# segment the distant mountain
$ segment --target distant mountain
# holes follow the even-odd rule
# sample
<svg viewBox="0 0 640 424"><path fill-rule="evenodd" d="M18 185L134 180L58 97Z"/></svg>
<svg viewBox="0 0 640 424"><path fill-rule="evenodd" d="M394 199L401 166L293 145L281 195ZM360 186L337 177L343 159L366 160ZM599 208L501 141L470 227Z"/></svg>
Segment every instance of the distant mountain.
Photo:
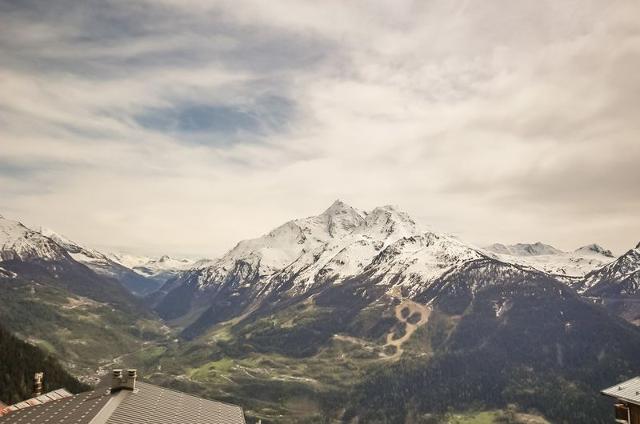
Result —
<svg viewBox="0 0 640 424"><path fill-rule="evenodd" d="M64 369L52 356L12 335L7 329L0 325L0 400L8 405L30 398L33 390L33 377L35 372L44 372L44 392L65 388L73 393L89 390L89 386L83 384L67 373Z"/></svg>
<svg viewBox="0 0 640 424"><path fill-rule="evenodd" d="M555 255L565 253L551 246L540 242L537 242L532 244L524 243L520 243L512 245L505 245L497 243L487 247L487 249L496 253L512 256L522 257L546 255Z"/></svg>
<svg viewBox="0 0 640 424"><path fill-rule="evenodd" d="M78 295L88 297L98 301L109 302L122 307L134 309L138 307L125 288L116 280L112 278L106 278L95 273L90 268L75 260L63 245L58 244L55 240L25 226L21 223L4 218L0 218L0 266L3 270L4 275L14 279L31 280L47 280L51 284L68 290Z"/></svg>
<svg viewBox="0 0 640 424"><path fill-rule="evenodd" d="M162 283L153 278L148 278L123 265L116 261L112 260L109 256L94 249L87 248L51 230L42 228L39 233L49 238L65 249L68 254L76 261L85 265L100 275L116 279L120 282L130 291L134 294L141 296L146 295L158 289Z"/></svg>
<svg viewBox="0 0 640 424"><path fill-rule="evenodd" d="M612 262L615 258L611 251L607 250L596 244L587 245L570 252L565 252L549 245L538 242L531 244L520 243L513 245L494 244L484 248L492 256L504 262L527 266L550 274L570 284L575 284L590 272Z"/></svg>
<svg viewBox="0 0 640 424"><path fill-rule="evenodd" d="M118 253L112 253L108 255L109 259L129 269L146 278L151 279L157 283L156 289L170 279L175 277L181 272L190 268L196 264L196 261L184 258L180 259L173 258L165 254L159 258L154 258Z"/></svg>

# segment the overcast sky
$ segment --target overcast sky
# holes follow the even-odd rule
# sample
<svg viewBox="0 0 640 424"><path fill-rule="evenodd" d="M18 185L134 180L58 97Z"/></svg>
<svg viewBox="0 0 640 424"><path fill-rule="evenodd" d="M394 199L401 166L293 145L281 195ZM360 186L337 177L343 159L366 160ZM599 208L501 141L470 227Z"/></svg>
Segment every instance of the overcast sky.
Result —
<svg viewBox="0 0 640 424"><path fill-rule="evenodd" d="M568 250L595 241L619 253L637 244L640 234L640 1L509 1L352 1L56 0L0 0L0 214L32 225L49 227L89 246L149 254L216 256L241 239L258 236L289 219L321 213L337 198L362 209L393 203L436 231L452 233L473 243L543 241Z"/></svg>

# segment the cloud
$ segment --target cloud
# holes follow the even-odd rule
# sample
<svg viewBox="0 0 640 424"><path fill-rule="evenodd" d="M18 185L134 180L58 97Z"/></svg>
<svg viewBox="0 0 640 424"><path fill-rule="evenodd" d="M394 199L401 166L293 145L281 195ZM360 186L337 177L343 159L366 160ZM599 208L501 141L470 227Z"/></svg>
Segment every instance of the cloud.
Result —
<svg viewBox="0 0 640 424"><path fill-rule="evenodd" d="M596 241L620 251L637 242L640 226L637 220L640 117L635 106L640 89L640 28L635 19L640 7L633 1L605 2L500 1L496 4L465 1L361 1L351 2L152 0L86 2L29 0L0 2L0 211L35 225L45 225L91 245L145 252L215 256L242 238L256 236L290 218L318 213L337 197L364 208L390 203L398 204L434 228L479 243L542 240L566 249Z"/></svg>

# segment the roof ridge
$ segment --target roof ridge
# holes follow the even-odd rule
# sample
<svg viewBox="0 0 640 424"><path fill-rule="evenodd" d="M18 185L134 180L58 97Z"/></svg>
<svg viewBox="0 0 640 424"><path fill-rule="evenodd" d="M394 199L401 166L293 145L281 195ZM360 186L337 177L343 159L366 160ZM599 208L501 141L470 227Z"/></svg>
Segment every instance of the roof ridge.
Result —
<svg viewBox="0 0 640 424"><path fill-rule="evenodd" d="M212 402L220 403L228 406L238 408L242 410L243 408L238 405L226 402L213 399L206 398L178 390L155 384L142 381L135 382L137 385L141 384L145 385L152 386L178 394L187 396L195 398Z"/></svg>

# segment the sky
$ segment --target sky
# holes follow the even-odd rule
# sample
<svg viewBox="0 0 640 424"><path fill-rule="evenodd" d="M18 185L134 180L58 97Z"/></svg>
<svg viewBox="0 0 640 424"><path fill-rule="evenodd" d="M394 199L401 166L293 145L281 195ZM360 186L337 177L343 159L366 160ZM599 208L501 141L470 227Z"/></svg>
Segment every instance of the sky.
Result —
<svg viewBox="0 0 640 424"><path fill-rule="evenodd" d="M392 203L432 229L478 244L543 241L565 250L596 242L620 254L640 242L640 1L570 0L413 1L197 0L0 0L0 214L34 226L46 226L88 246L143 254L216 257L242 239L256 237L291 219L319 214L338 198L362 210Z"/></svg>

